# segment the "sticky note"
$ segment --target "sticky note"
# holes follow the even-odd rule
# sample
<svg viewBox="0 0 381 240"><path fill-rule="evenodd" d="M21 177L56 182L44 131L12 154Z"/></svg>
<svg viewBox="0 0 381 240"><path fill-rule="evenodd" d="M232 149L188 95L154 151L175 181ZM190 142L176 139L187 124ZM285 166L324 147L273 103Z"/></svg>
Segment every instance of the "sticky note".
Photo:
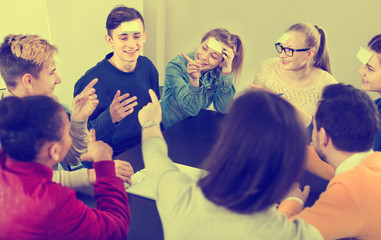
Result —
<svg viewBox="0 0 381 240"><path fill-rule="evenodd" d="M136 180L134 174L131 178L133 185L131 186L125 183L125 187L127 187L126 192L154 200L156 199L156 194L153 187L155 183L154 181L153 183L151 176L149 176L147 171L144 169L139 171L144 173L142 174L147 174L147 176L140 180L140 179ZM197 182L200 178L205 177L208 173L208 172L202 169L200 169L180 164L174 163L179 170L181 172L189 176L193 181Z"/></svg>
<svg viewBox="0 0 381 240"><path fill-rule="evenodd" d="M122 22L121 25L123 33L140 33L141 31L137 22L135 21L131 21L127 22Z"/></svg>
<svg viewBox="0 0 381 240"><path fill-rule="evenodd" d="M357 57L364 65L368 63L368 62L372 56L372 53L370 52L366 49L362 47L360 47L358 54L357 52Z"/></svg>
<svg viewBox="0 0 381 240"><path fill-rule="evenodd" d="M219 53L222 53L222 48L223 50L222 44L215 39L211 37L210 39L209 37L208 47L213 49L214 50Z"/></svg>
<svg viewBox="0 0 381 240"><path fill-rule="evenodd" d="M54 57L54 63L59 64L61 63L61 59L58 55L57 53Z"/></svg>
<svg viewBox="0 0 381 240"><path fill-rule="evenodd" d="M278 39L279 40L275 43L282 43L282 44L287 42L289 38L289 34L285 33Z"/></svg>

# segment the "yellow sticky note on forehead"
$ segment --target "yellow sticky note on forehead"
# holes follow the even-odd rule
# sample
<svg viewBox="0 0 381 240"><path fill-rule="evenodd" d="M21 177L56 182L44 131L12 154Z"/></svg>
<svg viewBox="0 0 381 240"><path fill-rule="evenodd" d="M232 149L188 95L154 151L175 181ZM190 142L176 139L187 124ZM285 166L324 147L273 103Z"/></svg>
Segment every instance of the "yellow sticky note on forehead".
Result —
<svg viewBox="0 0 381 240"><path fill-rule="evenodd" d="M54 61L53 59L54 63L59 64L61 63L61 59L58 55L57 53L54 57Z"/></svg>
<svg viewBox="0 0 381 240"><path fill-rule="evenodd" d="M222 48L223 50L222 44L215 39L211 37L212 38L209 38L208 44L207 44L209 48L211 48L217 52L222 53Z"/></svg>
<svg viewBox="0 0 381 240"><path fill-rule="evenodd" d="M275 43L282 43L282 44L287 42L289 38L289 34L285 33L278 39L279 40Z"/></svg>
<svg viewBox="0 0 381 240"><path fill-rule="evenodd" d="M137 22L135 21L131 21L127 22L122 22L121 25L123 33L140 33L141 31Z"/></svg>
<svg viewBox="0 0 381 240"><path fill-rule="evenodd" d="M362 47L360 47L358 54L357 52L357 57L364 65L368 63L368 62L372 56L372 53L370 52L366 49Z"/></svg>

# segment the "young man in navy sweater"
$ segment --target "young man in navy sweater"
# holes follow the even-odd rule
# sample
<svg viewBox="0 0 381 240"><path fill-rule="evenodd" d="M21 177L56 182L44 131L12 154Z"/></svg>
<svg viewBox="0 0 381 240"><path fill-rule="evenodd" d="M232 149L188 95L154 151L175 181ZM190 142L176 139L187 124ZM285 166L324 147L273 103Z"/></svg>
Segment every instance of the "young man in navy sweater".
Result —
<svg viewBox="0 0 381 240"><path fill-rule="evenodd" d="M155 67L148 58L140 55L146 40L147 34L144 28L144 20L140 13L134 9L119 5L114 8L108 16L106 24L107 34L105 37L107 44L112 47L113 52L107 54L105 58L84 74L77 82L74 89L74 96L80 93L85 86L94 78L98 78L98 84L95 86L99 102L98 106L88 120L88 128L94 128L97 133L97 140L102 140L107 143L114 149L114 156L140 143L141 129L138 120L137 115L140 109L151 101L147 91L152 88L159 97L158 73Z"/></svg>

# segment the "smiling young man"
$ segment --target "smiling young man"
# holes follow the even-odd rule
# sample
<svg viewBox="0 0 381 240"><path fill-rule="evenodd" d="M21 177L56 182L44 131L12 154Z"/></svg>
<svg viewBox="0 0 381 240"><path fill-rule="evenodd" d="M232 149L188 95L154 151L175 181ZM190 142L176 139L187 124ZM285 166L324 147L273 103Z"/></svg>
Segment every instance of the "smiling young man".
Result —
<svg viewBox="0 0 381 240"><path fill-rule="evenodd" d="M56 85L61 83L61 79L57 73L54 58L57 52L57 48L44 39L37 35L14 35L10 34L4 38L4 40L0 47L0 72L5 82L7 89L0 91L0 100L7 97L14 96L21 97L43 95L51 97L58 100L53 93ZM77 165L81 163L80 156L87 151L88 142L87 119L93 111L98 102L93 86L98 81L92 78L90 82L73 101L72 105L70 132L73 140L70 149L62 161L67 165ZM94 169L81 169L76 171L54 171L52 180L65 186L80 190L89 187L95 183L95 173ZM116 161L115 164L117 175L127 182L132 174L132 169L128 162L122 161ZM63 157L58 151L55 157Z"/></svg>
<svg viewBox="0 0 381 240"><path fill-rule="evenodd" d="M141 15L137 10L120 5L115 7L109 14L106 22L107 34L105 37L106 42L114 51L107 54L105 58L95 66L86 72L77 82L74 89L74 96L80 93L85 86L94 78L100 79L95 87L97 92L99 103L93 114L89 117L88 126L95 129L97 133L97 138L102 140L109 144L114 150L114 155L117 155L139 143L141 134L140 126L138 122L137 115L140 109L150 101L148 90L153 89L159 97L158 73L155 67L148 58L140 55L143 50L143 46L146 40L147 34L144 27L144 21Z"/></svg>

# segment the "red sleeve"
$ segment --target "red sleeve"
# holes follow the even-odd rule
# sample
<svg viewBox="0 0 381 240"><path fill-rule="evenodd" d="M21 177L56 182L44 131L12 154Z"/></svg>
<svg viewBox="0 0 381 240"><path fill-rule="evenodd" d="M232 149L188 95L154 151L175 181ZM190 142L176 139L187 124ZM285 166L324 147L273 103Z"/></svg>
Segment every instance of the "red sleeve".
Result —
<svg viewBox="0 0 381 240"><path fill-rule="evenodd" d="M65 199L60 199L57 208L52 217L55 220L53 226L54 227L55 239L126 239L130 220L130 215L127 197L122 180L115 175L115 171L114 162L110 161L94 162L94 168L96 172L97 178L94 188L94 194L97 204L97 209L90 208L81 201L76 198L74 189L63 188L68 194L60 194L60 196L65 195Z"/></svg>

